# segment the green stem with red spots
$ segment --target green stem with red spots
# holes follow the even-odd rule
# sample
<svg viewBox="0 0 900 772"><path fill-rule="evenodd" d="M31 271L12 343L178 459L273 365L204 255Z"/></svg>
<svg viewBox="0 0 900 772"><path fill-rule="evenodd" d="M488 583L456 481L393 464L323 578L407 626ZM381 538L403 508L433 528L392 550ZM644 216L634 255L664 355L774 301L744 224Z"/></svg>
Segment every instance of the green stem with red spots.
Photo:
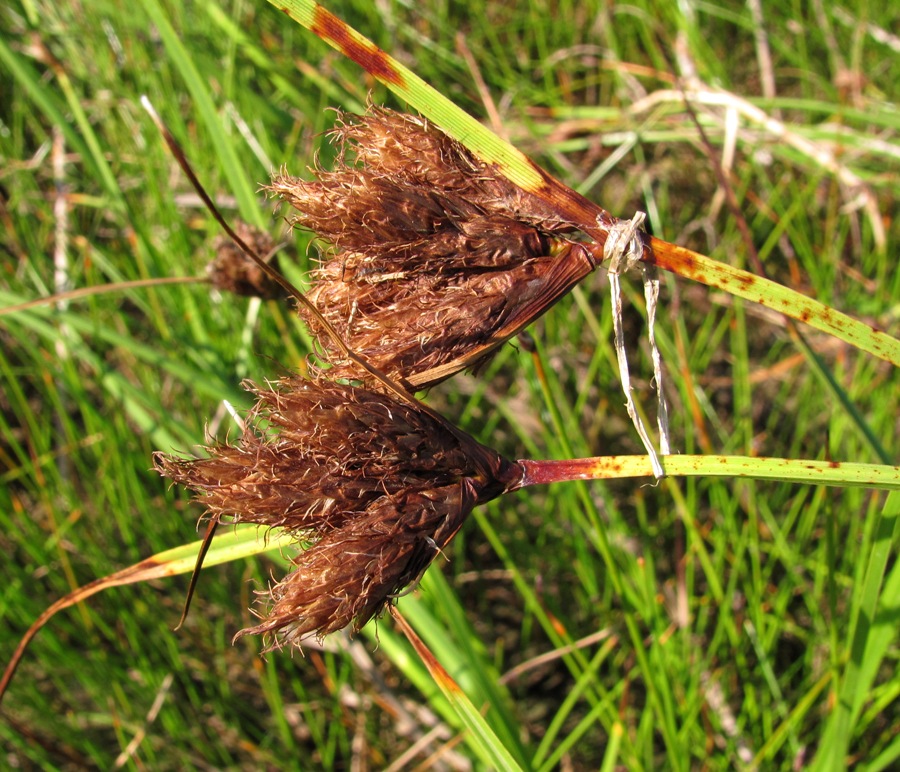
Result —
<svg viewBox="0 0 900 772"><path fill-rule="evenodd" d="M740 456L668 455L660 458L667 476L729 477L845 487L866 487L884 489L900 489L900 466L776 458L756 458ZM581 480L615 479L645 477L654 478L649 458L645 455L637 456L612 456L567 460L519 460L525 474L517 487Z"/></svg>

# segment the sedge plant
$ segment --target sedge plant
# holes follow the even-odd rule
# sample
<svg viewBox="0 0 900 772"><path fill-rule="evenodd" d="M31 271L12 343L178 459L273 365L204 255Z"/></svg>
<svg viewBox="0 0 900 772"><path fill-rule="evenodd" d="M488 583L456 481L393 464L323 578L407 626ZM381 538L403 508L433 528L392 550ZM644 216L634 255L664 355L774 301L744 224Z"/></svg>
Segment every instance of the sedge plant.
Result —
<svg viewBox="0 0 900 772"><path fill-rule="evenodd" d="M800 744L794 733L808 715L809 706L815 704L815 700L832 689L835 695L840 694L840 699L835 701L838 706L833 713L835 719L832 733L822 733L832 745L829 751L837 753L837 758L842 758L840 751L840 743L845 742L849 744L853 726L859 726L861 721L872 727L872 710L859 702L860 696L867 694L866 685L873 683L877 674L877 662L880 661L879 652L887 652L890 641L884 639L884 625L877 621L874 626L860 625L850 629L850 634L856 636L853 640L856 653L846 666L842 661L834 662L831 672L835 673L833 682L819 681L807 694L808 701L800 701L791 709L790 703L777 703L785 706L784 712L776 713L781 719L775 723L767 744L751 749L750 761L754 760L752 753L758 753L762 759L777 757L779 749L790 750L796 758ZM577 448L564 446L573 442L566 436L571 430L573 419L572 409L563 402L552 398L554 383L564 375L565 367L556 372L541 367L544 362L544 353L540 341L533 357L526 356L524 364L525 370L524 377L533 379L534 383L544 388L549 388L550 397L546 401L544 408L548 414L547 420L558 429L554 432L556 445L553 454L562 460L552 465L542 462L508 462L504 461L502 465L511 464L516 471L515 477L524 482L528 473L532 482L544 482L568 476L586 479L603 475L614 477L631 473L649 475L649 468L645 457L621 458L623 457L602 458L580 463L564 461L566 457L578 455ZM702 457L676 456L664 460L667 472L676 474L693 464L698 474L707 476L712 474L712 469L718 469L725 475L769 476L783 481L792 480L807 480L832 481L845 485L849 483L877 485L876 475L885 473L890 477L891 471L883 467L855 467L826 460L819 462L812 460L798 463L786 462L769 462L754 458L749 454L729 461L720 457L702 459ZM646 644L648 654L644 654L644 622L638 623L636 617L626 608L621 617L623 621L621 630L625 637L619 645L623 651L628 650L634 652L638 659L638 663L631 672L642 674L650 691L650 697L647 703L647 715L653 715L657 721L657 731L662 738L671 762L677 766L679 755L677 751L680 725L689 726L688 722L689 708L684 713L673 707L674 692L666 692L668 686L660 674L655 678L650 674L671 672L672 663L668 661L668 667L660 667L659 660L653 658L665 656L662 646L666 638L664 628L653 628L657 633ZM468 708L464 702L458 702L458 709L463 714L469 711L470 728L472 732L468 741L470 747L476 755L484 758L483 754L488 752L489 762L493 760L496 765L500 763L497 759L501 759L508 764L511 758L516 764L523 766L552 764L560 755L571 751L582 730L565 731L561 736L555 724L549 724L548 743L541 743L540 747L532 748L531 752L523 752L513 734L502 732L503 721L497 721L493 711L488 718L488 725L491 729L490 733L485 733L485 723L478 724L479 713L477 709L472 710L471 703ZM855 341L859 339L856 332L860 327L845 323L839 317L821 313L821 307L814 304L810 305L804 299L783 290L774 289L768 284L748 280L747 275L734 270L729 266L719 267L703 261L700 256L692 261L682 260L680 269L684 275L689 275L692 270L696 277L704 279L715 285L729 288L742 287L746 297L759 299L775 308L790 311L802 319L815 321L820 317L829 317L826 321L834 322L833 326L845 332L845 337ZM860 568L859 585L865 590L859 594L859 604L854 618L873 620L882 619L879 615L884 607L885 598L890 599L895 582L894 575L888 573L891 551L890 528L885 533L885 526L890 524L890 505L884 511L884 518L880 526L875 520L867 538L872 538L873 549L868 553L868 560L863 562ZM603 746L610 755L606 758L613 758L618 754L624 754L624 758L629 759L629 764L636 764L639 754L635 751L641 742L641 738L629 729L623 730L623 726L630 726L627 710L623 712L625 724L620 723L614 711L609 708L621 695L611 698L606 698L590 693L591 685L590 680L579 681L579 686L585 692L573 691L573 699L577 700L582 697L594 712L587 714L593 717L585 720L584 728L601 725L606 728L606 736L612 740ZM298 16L306 8L312 8L311 24L318 33L330 37L341 45L342 50L365 63L370 62L376 75L381 74L388 83L392 82L395 86L403 84L403 79L396 77L395 70L383 66L387 59L371 55L378 49L370 44L361 44L357 34L310 4L298 4ZM417 406L416 402L411 401L395 393L388 393L386 397L382 394L373 397L365 396L363 402L368 405L375 404L375 415L383 415L384 411L401 414L405 412L413 417L413 421L417 420L421 422L419 428L424 424L431 433L443 438L438 444L439 448L444 449L451 445L454 449L448 453L460 452L461 447L485 447L482 443L491 435L478 431L480 439L475 446L467 446L453 430L439 421L435 424L435 419L431 412ZM266 387L256 387L260 402L255 412L261 423L246 426L248 447L255 453L269 452L265 448L280 447L286 440L277 429L279 419L278 405L279 397L273 395L283 387L277 387L273 390ZM704 524L692 519L690 507L686 506L681 509L682 522L694 550L698 550L696 556L702 565L705 578L712 585L712 595L723 610L727 608L729 587L716 586L716 578L721 570L720 564L711 562L709 555L703 552L706 545L716 544L716 533L705 530ZM320 388L325 395L340 395L340 399L335 403L333 399L316 399L315 404L320 405L326 413L336 405L336 412L340 414L343 407L352 411L361 393L353 390L359 387L319 384L315 379L303 386L295 384L290 387L290 391L299 390L299 394L308 394L310 389ZM475 501L489 495L481 491L495 490L490 485L483 489L484 481L491 479L491 475L486 472L483 464L475 467L467 467L468 461L454 463L453 470L457 477L452 477L454 492L449 495L449 500L465 501L464 492L467 488L466 480L473 481L476 489ZM580 225L595 229L593 234L588 233L588 239L582 237L573 240L570 233L563 233L563 238L580 245L587 243L588 247L578 246L579 250L589 248L592 240L597 243L601 242L603 237L602 228L595 227L597 210L588 208L577 196L557 197L556 205L565 207L566 216L571 221L574 209L581 209L583 213L590 212L590 218L581 217ZM755 615L739 629L754 641L755 651L761 662L761 669L774 664L774 671L778 672L778 663L768 663L765 657L770 645L764 630L760 627L758 619ZM622 582L614 568L615 558L608 564L612 583L616 597L626 598L632 608L641 607L645 609L646 619L655 619L648 613L653 607L651 603L640 607L641 600L635 596L635 589L627 582ZM479 526L490 542L497 554L503 554L504 549L510 543L492 532L490 521L486 519L476 510L469 512L465 505L461 506L453 510L452 516L456 517L468 515L477 518ZM387 437L393 437L398 444L400 457L407 449L421 447L415 443L421 442L420 432L416 432L414 441L403 440L409 435L393 433L389 424L385 424L382 419L372 418L370 413L362 412L370 417L367 425L370 431L383 432L388 432ZM594 663L581 660L577 647L561 655L568 658L568 666L573 673L590 673L592 668L599 667L611 654L611 649L602 646L598 653L598 658ZM713 720L717 722L721 720L723 726L727 724L724 720L729 700L733 708L735 701L734 695L725 694L724 701L715 699L714 680L704 687L706 703L713 714ZM183 560L183 555L177 560L173 555L170 563L160 554L157 560L149 561L155 564L156 576L166 575L168 565L168 573L190 569L193 564L191 560ZM529 605L536 617L546 621L546 635L559 634L561 629L558 624L554 626L552 620L542 615L541 609L542 603L541 598L531 595L527 585L522 585L521 590L523 597L530 598ZM531 251L528 238L520 241L525 251L521 253L526 260L547 256L552 257L560 253L551 249L549 255L543 255L548 240L556 236L552 233L537 233L537 244L540 248L537 252ZM592 505L590 497L581 492L582 487L575 487L572 494L551 494L549 501L569 501L580 502L576 505L588 512ZM647 258L655 257L664 266L673 265L672 256L685 257L685 253L675 248L668 251L657 243L652 251L648 250L646 254ZM592 530L587 524L583 532L589 534L588 539L592 550L603 556L602 560L606 561L610 556L608 544L605 548L601 540L602 536L597 530ZM420 632L434 651L440 651L441 641L433 635L426 634L429 629L426 616L415 616ZM739 730L735 736L725 732L722 736L730 738L726 742L731 743L732 751L739 758L743 758L748 747ZM515 177L513 172L513 178L507 177L515 185L533 195L541 190L532 186L538 179L534 175ZM430 594L436 597L443 597L436 575L432 572L423 579L426 596ZM182 446L191 440L185 434L180 442L167 438L159 437L154 440L154 447L163 448ZM386 500L380 496L373 499L373 495L371 491L362 495L361 501L367 505L380 499L382 508L393 501L389 496ZM436 532L425 530L423 540L427 546L429 537L434 543L434 547L441 549L445 546L441 536L435 538ZM381 629L384 651L390 651L394 644L385 623ZM867 345L870 349L888 350L882 346L883 338L873 332ZM401 602L400 608L405 610L408 605L411 615L418 607L416 597L411 597ZM444 687L449 687L452 693L452 681L440 676L439 670L434 669L436 681ZM680 492L667 480L663 489L671 494L677 502ZM459 132L460 140L464 141L473 137L470 124L465 124L465 129ZM452 120L441 121L432 117L442 128L447 129L452 135L455 125ZM428 483L424 487L417 489L415 495L423 496L430 501L428 491L435 490ZM482 362L483 372L487 376L497 372L495 364ZM200 470L203 462L176 462L172 464L188 464L180 468L186 470L192 468ZM222 555L217 553L215 545L207 562L212 564L220 561ZM392 600L403 582L398 581L397 586L391 585L386 597ZM760 528L762 533L774 527L774 521L768 520L763 523L756 523ZM765 570L762 563L757 558L749 561L754 571ZM459 558L454 552L462 552L460 545L447 551L447 556L455 561ZM473 432L480 422L470 417L466 419L468 429ZM538 175L542 185L549 184L552 189L562 195L561 189L557 189L549 182L550 178ZM505 151L498 151L500 160L497 167L505 170L502 161L505 156L516 160L516 155L504 156ZM497 509L495 504L490 511L494 518L504 509L513 505L504 503L501 509ZM337 534L342 526L334 523L324 529ZM489 457L493 459L505 458L507 452L500 454L490 450ZM732 547L739 555L746 548L738 541ZM559 642L559 650L564 653L569 642L565 638ZM880 695L880 705L884 705L889 696L889 689ZM400 577L404 580L416 578L417 571L412 571ZM272 533L273 539L268 547L284 546L285 542L277 542ZM134 572L134 576L150 576L148 565L142 567L148 573ZM583 303L584 296L576 290L575 303ZM454 521L451 519L443 523L444 533L448 527L452 529ZM553 736L568 738L563 742L555 746ZM331 340L320 340L323 347L335 346ZM495 160L485 159L483 155L475 155L484 163L494 163ZM780 554L787 554L785 545L779 541ZM733 634L735 628L729 628L726 623L721 629ZM464 548L467 552L474 547L467 539ZM496 710L502 712L500 705L502 699L493 703ZM541 221L546 222L560 216L558 211L552 216ZM506 480L502 485L504 490L514 484ZM595 262L600 262L602 251L598 251L595 256ZM364 267L360 277L365 278L370 275ZM730 483L745 492L750 489L742 488L740 483ZM610 513L611 521L616 522L617 515L614 511ZM821 758L826 758L827 747L824 743ZM797 514L789 511L786 515L789 521ZM318 543L328 546L327 536L323 536L323 540ZM528 442L528 432L522 432L523 441ZM458 624L451 612L449 618L452 624ZM427 658L428 651L420 649L423 659ZM453 394L453 391L437 393L436 398L440 399L443 393ZM576 551L575 565L579 565L580 557ZM165 28L159 19L164 39L166 34ZM506 539L518 538L511 531ZM439 553L433 550L428 553L432 558ZM540 534L532 534L532 538L541 539ZM486 749L493 749L495 755L491 756ZM294 569L302 569L302 565L298 562ZM446 610L452 612L452 605L447 605ZM439 476L445 472L439 471L438 480L446 479ZM685 580L689 585L691 580L689 574ZM775 593L774 600L781 597L780 593ZM290 507L286 507L282 515L288 513ZM624 698L629 705L633 698ZM504 351L499 351L500 358L504 357ZM520 170L528 170L528 166L522 166ZM262 545L249 549L263 549ZM760 288L765 289L768 294L760 292ZM574 404L575 409L580 404L580 400ZM535 448L529 448L530 452L540 450ZM274 417L275 421L266 421L270 417ZM242 447L242 440L237 444L238 448ZM347 479L360 479L352 475ZM506 750L507 755L503 755L501 748ZM728 611L723 611L724 616L728 617ZM565 716L565 709L558 715ZM415 105L424 113L421 105ZM541 464L529 467L529 463ZM883 593L878 590L883 585L884 589ZM654 572L651 565L649 576ZM746 539L755 539L747 534ZM142 356L141 351L137 350L137 355ZM408 120L422 120L417 117ZM359 470L354 470L355 474L359 475ZM763 511L765 507L759 507L759 511ZM889 758L883 753L881 758ZM223 553L226 544L223 540ZM546 323L552 326L552 320ZM498 743L500 736L504 740ZM402 371L397 373L402 378ZM752 506L750 511L757 511ZM288 549L293 549L288 542ZM889 747L884 751L889 754ZM489 426L494 422L488 420ZM451 387L454 381L446 386ZM133 404L127 400L125 404ZM308 432L302 436L307 438ZM117 582L124 578L118 577ZM373 459L378 457L373 453ZM251 543L253 534L251 528ZM226 539L231 535L225 534ZM654 530L652 526L647 530ZM211 459L216 458L214 453ZM648 598L653 595L649 592ZM744 732L749 735L753 732ZM135 410L134 415L139 415ZM194 463L199 465L192 467ZM426 511L420 508L420 512ZM649 553L646 559L650 559ZM472 455L471 451L467 457Z"/></svg>

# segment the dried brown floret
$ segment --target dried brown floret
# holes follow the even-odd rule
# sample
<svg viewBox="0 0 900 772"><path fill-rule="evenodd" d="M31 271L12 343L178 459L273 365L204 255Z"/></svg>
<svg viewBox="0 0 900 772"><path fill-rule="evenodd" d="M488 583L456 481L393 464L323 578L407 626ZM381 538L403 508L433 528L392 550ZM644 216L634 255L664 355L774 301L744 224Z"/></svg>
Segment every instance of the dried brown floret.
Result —
<svg viewBox="0 0 900 772"><path fill-rule="evenodd" d="M276 633L276 645L297 644L313 632L321 636L351 625L355 631L380 612L386 603L404 588L416 581L455 534L474 506L482 501L471 480L463 480L453 485L417 491L404 491L375 500L367 509L341 527L328 533L294 560L295 569L271 589L272 604L262 623L238 634Z"/></svg>
<svg viewBox="0 0 900 772"><path fill-rule="evenodd" d="M206 267L211 282L217 289L242 296L259 297L263 299L274 299L283 298L286 294L285 290L269 276L227 236L218 236L213 245L217 255ZM264 258L273 254L275 243L270 234L239 220L234 226L236 232L245 243L258 255Z"/></svg>
<svg viewBox="0 0 900 772"><path fill-rule="evenodd" d="M296 569L272 589L273 605L261 624L245 632L275 634L274 645L297 642L313 633L322 635L352 624L356 630L378 612L389 599L417 578L457 531L473 507L519 485L522 468L482 445L417 402L405 401L366 389L324 381L287 378L272 388L251 388L258 401L238 445L213 445L208 459L184 460L157 453L154 460L158 472L195 490L213 518L284 528L312 541L312 546L295 559Z"/></svg>
<svg viewBox="0 0 900 772"><path fill-rule="evenodd" d="M306 181L283 174L274 178L270 189L298 210L292 222L311 230L328 243L308 296L353 350L387 375L416 387L427 387L477 363L544 312L596 266L588 250L565 236L575 229L555 216L540 198L523 191L426 120L375 107L364 116L340 122L334 134L341 150L334 171L316 170L317 181ZM340 377L365 377L345 360L315 320L306 314Z"/></svg>

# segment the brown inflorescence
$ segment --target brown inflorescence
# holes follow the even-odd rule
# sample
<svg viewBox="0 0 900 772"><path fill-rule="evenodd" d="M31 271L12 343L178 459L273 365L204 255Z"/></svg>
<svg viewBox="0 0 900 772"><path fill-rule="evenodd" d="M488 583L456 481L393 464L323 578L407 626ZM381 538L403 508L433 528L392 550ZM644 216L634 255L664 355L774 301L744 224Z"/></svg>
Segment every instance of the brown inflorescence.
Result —
<svg viewBox="0 0 900 772"><path fill-rule="evenodd" d="M188 461L157 452L154 458L158 472L196 491L213 519L283 528L312 543L293 560L295 569L271 589L271 603L260 624L240 632L271 634L273 647L299 643L311 634L324 635L351 625L358 630L403 588L416 581L456 533L474 506L520 485L523 468L482 445L413 399L407 401L360 387L289 377L268 388L248 387L258 399L238 444L208 447L209 458Z"/></svg>
<svg viewBox="0 0 900 772"><path fill-rule="evenodd" d="M478 363L548 309L596 266L587 249L567 236L575 229L555 215L541 199L521 189L423 118L372 107L366 115L339 120L332 134L340 151L333 171L314 169L317 180L307 181L284 174L275 176L269 189L297 209L291 223L309 229L327 244L308 296L352 350L390 377L414 387L426 388ZM332 377L366 378L337 348L313 317L305 312L334 367Z"/></svg>
<svg viewBox="0 0 900 772"><path fill-rule="evenodd" d="M258 265L228 236L221 236L216 238L213 246L217 255L207 266L207 272L211 282L217 289L243 296L258 297L265 299L274 299L283 298L286 294L285 290ZM270 234L239 220L234 226L236 233L256 254L265 259L274 253L275 243Z"/></svg>

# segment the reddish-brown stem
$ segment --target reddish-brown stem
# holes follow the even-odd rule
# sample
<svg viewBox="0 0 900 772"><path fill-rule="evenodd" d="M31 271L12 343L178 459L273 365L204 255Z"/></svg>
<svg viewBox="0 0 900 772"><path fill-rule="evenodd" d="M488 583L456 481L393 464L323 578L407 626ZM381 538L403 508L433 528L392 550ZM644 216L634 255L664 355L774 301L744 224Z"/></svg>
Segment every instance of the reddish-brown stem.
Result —
<svg viewBox="0 0 900 772"><path fill-rule="evenodd" d="M621 457L609 456L563 460L534 460L526 459L517 461L524 473L518 487L578 480L591 480L624 477L621 461Z"/></svg>

